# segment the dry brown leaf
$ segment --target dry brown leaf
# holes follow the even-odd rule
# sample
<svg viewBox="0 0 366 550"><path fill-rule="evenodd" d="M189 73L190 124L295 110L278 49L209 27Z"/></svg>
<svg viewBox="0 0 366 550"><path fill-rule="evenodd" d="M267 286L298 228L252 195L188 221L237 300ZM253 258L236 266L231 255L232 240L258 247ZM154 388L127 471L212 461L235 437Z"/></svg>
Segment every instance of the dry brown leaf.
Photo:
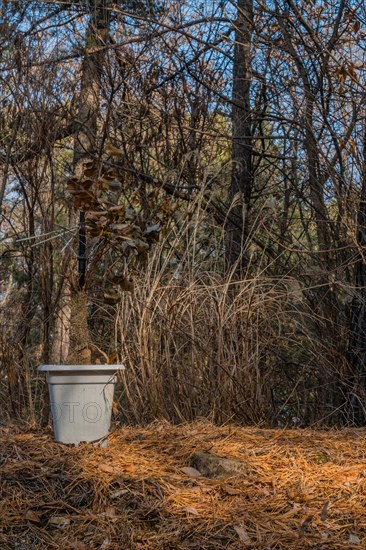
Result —
<svg viewBox="0 0 366 550"><path fill-rule="evenodd" d="M306 518L302 523L299 528L299 533L300 537L304 536L305 533L311 522L313 518L313 516L311 515L307 517Z"/></svg>
<svg viewBox="0 0 366 550"><path fill-rule="evenodd" d="M99 470L106 473L116 473L116 469L114 466L106 464L103 464L99 465Z"/></svg>
<svg viewBox="0 0 366 550"><path fill-rule="evenodd" d="M60 516L54 516L49 519L49 524L50 524L56 527L62 528L68 526L71 522L71 521L68 517Z"/></svg>
<svg viewBox="0 0 366 550"><path fill-rule="evenodd" d="M84 169L89 169L96 166L96 163L94 159L92 159L84 161L83 165Z"/></svg>
<svg viewBox="0 0 366 550"><path fill-rule="evenodd" d="M130 224L110 224L109 229L110 227L110 230L121 235L131 235L132 233L132 228Z"/></svg>
<svg viewBox="0 0 366 550"><path fill-rule="evenodd" d="M119 156L123 155L123 150L120 149L109 143L108 142L105 146L104 151L107 155L112 156Z"/></svg>
<svg viewBox="0 0 366 550"><path fill-rule="evenodd" d="M328 501L323 504L323 505L321 513L321 520L324 521L325 521L327 517L327 513L329 504L329 501Z"/></svg>
<svg viewBox="0 0 366 550"><path fill-rule="evenodd" d="M127 472L131 473L136 471L136 467L134 465L130 464L127 464L123 466L123 470Z"/></svg>
<svg viewBox="0 0 366 550"><path fill-rule="evenodd" d="M113 364L114 362L117 358L117 351L114 351L113 353L108 356L108 364Z"/></svg>
<svg viewBox="0 0 366 550"><path fill-rule="evenodd" d="M93 186L94 182L92 179L86 178L88 179L80 180L79 184L81 189L84 190L88 190Z"/></svg>
<svg viewBox="0 0 366 550"><path fill-rule="evenodd" d="M118 180L111 180L107 182L109 183L108 184L109 190L114 191L118 191L122 189L122 183Z"/></svg>
<svg viewBox="0 0 366 550"><path fill-rule="evenodd" d="M233 488L227 487L224 489L227 494L231 496L232 495L240 495L241 493L241 491Z"/></svg>
<svg viewBox="0 0 366 550"><path fill-rule="evenodd" d="M92 221L96 221L102 217L105 217L108 212L104 210L100 211L88 211L90 212L86 213L85 218L88 222L90 220Z"/></svg>
<svg viewBox="0 0 366 550"><path fill-rule="evenodd" d="M114 288L110 288L105 292L103 296L104 302L111 305L115 305L120 301L121 297L121 293L120 289Z"/></svg>
<svg viewBox="0 0 366 550"><path fill-rule="evenodd" d="M102 191L107 190L109 189L108 182L110 180L106 180L108 179L101 177L103 178L99 178L97 182L98 189Z"/></svg>
<svg viewBox="0 0 366 550"><path fill-rule="evenodd" d="M103 233L103 229L100 227L87 227L87 233L89 237L95 238L101 236Z"/></svg>
<svg viewBox="0 0 366 550"><path fill-rule="evenodd" d="M357 19L353 24L353 29L356 34L360 29L361 25L359 21Z"/></svg>
<svg viewBox="0 0 366 550"><path fill-rule="evenodd" d="M354 544L360 544L360 539L357 535L351 534L349 536L348 542Z"/></svg>
<svg viewBox="0 0 366 550"><path fill-rule="evenodd" d="M125 207L122 205L116 205L109 208L109 212L116 213L124 212L125 211Z"/></svg>
<svg viewBox="0 0 366 550"><path fill-rule="evenodd" d="M191 506L187 506L183 508L185 509L184 510L188 513L194 515L199 515L199 513L195 507Z"/></svg>
<svg viewBox="0 0 366 550"><path fill-rule="evenodd" d="M96 173L96 169L94 168L89 168L84 170L84 174L86 177L90 177L95 175Z"/></svg>
<svg viewBox="0 0 366 550"><path fill-rule="evenodd" d="M359 467L352 467L354 468L349 468L346 470L341 471L337 477L337 482L342 483L346 486L349 486L357 482L358 479L360 474L360 470Z"/></svg>
<svg viewBox="0 0 366 550"><path fill-rule="evenodd" d="M122 290L131 291L133 290L134 286L133 280L129 279L127 279L124 275L120 274L115 275L111 277L111 282L115 284L120 286Z"/></svg>
<svg viewBox="0 0 366 550"><path fill-rule="evenodd" d="M32 510L27 510L25 513L24 517L28 520L35 523L39 523L41 522L41 518L39 514L38 514Z"/></svg>
<svg viewBox="0 0 366 550"><path fill-rule="evenodd" d="M241 525L235 525L233 527L237 534L238 534L239 538L244 544L249 545L251 544L251 540L245 528Z"/></svg>
<svg viewBox="0 0 366 550"><path fill-rule="evenodd" d="M136 242L136 248L139 253L144 253L150 250L150 245L146 242L140 239L137 239Z"/></svg>
<svg viewBox="0 0 366 550"><path fill-rule="evenodd" d="M116 518L116 509L113 507L107 507L105 511L105 516L111 518Z"/></svg>

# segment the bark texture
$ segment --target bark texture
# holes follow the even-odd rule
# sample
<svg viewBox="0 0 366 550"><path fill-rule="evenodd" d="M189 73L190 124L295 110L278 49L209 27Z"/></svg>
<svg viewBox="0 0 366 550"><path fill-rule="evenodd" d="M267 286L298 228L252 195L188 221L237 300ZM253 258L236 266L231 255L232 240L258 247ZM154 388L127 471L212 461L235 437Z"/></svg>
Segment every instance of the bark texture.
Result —
<svg viewBox="0 0 366 550"><path fill-rule="evenodd" d="M100 106L101 75L105 56L104 46L108 37L109 15L109 0L100 0L95 3L90 19L86 35L85 46L85 56L82 64L80 90L78 109L78 122L75 135L73 161L75 177L82 177L85 162L96 158L98 146L97 139L97 129ZM85 255L86 241L84 223L84 212L80 212L79 223L79 277L77 288L71 292L70 327L68 364L89 364L91 360L91 355L87 316L87 297L85 293L85 268L86 262Z"/></svg>
<svg viewBox="0 0 366 550"><path fill-rule="evenodd" d="M230 213L227 223L226 232L226 255L229 268L236 264L238 268L245 264L245 253L244 248L249 234L249 216L253 184L253 160L252 156L253 138L253 132L252 115L250 102L251 80L251 47L253 27L253 0L238 0L237 7L237 18L235 28L232 105L232 123L233 127L232 150L232 172L228 206Z"/></svg>
<svg viewBox="0 0 366 550"><path fill-rule="evenodd" d="M87 317L87 295L83 292L77 292L72 298L70 316L70 350L67 362L69 364L91 364L91 355Z"/></svg>
<svg viewBox="0 0 366 550"><path fill-rule="evenodd" d="M363 169L359 207L357 215L357 241L359 250L355 273L355 287L356 293L352 305L352 310L350 334L350 359L351 372L348 405L348 419L350 423L359 426L365 425L366 421L366 125L365 123L363 150Z"/></svg>

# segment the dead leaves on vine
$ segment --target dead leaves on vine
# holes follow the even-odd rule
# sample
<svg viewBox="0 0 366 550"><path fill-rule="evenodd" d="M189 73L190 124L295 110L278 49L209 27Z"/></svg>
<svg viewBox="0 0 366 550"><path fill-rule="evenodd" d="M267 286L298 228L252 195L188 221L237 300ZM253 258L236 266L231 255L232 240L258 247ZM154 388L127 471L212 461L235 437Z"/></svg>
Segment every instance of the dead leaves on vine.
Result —
<svg viewBox="0 0 366 550"><path fill-rule="evenodd" d="M171 199L163 196L159 203L159 189L148 190L143 186L143 199L139 194L139 190L126 188L123 170L108 166L91 158L83 162L76 170L79 176L74 175L67 179L66 191L72 199L74 207L85 212L85 227L87 236L92 239L104 239L105 250L113 251L114 255L121 259L113 270L105 277L106 283L106 289L103 295L104 303L115 306L120 300L123 292L133 292L134 285L130 276L126 275L126 261L140 268L146 265L149 252L154 244L158 242L161 229L160 217L167 218L174 210ZM122 155L122 151L109 142L104 149L104 153L110 157L117 157Z"/></svg>

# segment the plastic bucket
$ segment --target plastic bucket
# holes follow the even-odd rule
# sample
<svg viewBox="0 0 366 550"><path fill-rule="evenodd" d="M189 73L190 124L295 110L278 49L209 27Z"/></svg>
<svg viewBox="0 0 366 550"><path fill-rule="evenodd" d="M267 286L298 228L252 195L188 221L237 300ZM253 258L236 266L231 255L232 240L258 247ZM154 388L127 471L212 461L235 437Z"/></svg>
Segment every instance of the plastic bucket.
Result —
<svg viewBox="0 0 366 550"><path fill-rule="evenodd" d="M121 365L41 365L38 370L47 373L47 379L50 397L50 402L53 420L55 440L62 443L71 444L78 444L82 442L91 442L99 440L108 435L110 429L114 390L117 371L125 368Z"/></svg>

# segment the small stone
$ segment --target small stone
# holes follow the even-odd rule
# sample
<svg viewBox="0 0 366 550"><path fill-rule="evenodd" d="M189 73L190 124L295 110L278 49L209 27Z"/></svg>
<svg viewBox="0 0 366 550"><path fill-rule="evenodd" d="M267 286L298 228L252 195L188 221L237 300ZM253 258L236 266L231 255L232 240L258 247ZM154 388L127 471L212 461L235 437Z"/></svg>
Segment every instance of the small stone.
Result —
<svg viewBox="0 0 366 550"><path fill-rule="evenodd" d="M205 476L211 478L229 476L235 474L248 474L248 466L243 461L224 458L212 453L206 452L195 452L192 456L191 461L191 465L198 470Z"/></svg>

